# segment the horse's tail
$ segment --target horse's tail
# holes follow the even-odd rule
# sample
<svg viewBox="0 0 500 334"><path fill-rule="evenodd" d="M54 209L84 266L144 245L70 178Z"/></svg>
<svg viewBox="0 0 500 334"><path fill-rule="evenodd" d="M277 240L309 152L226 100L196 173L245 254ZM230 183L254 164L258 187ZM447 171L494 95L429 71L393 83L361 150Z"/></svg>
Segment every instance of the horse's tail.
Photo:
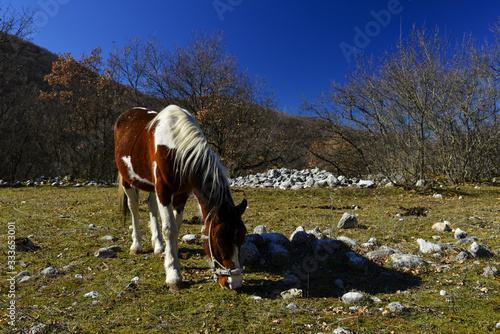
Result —
<svg viewBox="0 0 500 334"><path fill-rule="evenodd" d="M118 185L118 193L119 207L119 211L122 215L122 219L124 226L125 226L127 215L129 210L128 206L127 195L125 194L122 177L121 173L118 173L117 181Z"/></svg>

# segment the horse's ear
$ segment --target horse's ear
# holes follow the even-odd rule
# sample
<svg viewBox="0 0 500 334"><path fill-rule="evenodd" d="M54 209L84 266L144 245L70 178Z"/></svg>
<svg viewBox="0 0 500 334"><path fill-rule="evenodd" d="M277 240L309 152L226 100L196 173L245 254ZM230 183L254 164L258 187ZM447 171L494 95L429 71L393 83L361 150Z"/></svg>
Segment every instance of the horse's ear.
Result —
<svg viewBox="0 0 500 334"><path fill-rule="evenodd" d="M239 216L242 216L246 209L247 205L247 200L245 199L243 199L241 203L236 207L237 212Z"/></svg>

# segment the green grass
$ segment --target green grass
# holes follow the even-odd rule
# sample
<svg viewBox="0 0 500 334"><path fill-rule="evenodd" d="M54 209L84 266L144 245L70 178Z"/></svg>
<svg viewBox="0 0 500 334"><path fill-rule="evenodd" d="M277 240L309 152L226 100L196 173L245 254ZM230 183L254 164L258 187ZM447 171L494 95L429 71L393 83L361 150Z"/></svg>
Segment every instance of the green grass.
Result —
<svg viewBox="0 0 500 334"><path fill-rule="evenodd" d="M362 243L375 236L380 244L399 249L403 253L417 254L430 263L418 269L394 269L388 260L373 262L364 272L349 268L341 258L321 261L304 282L304 297L290 301L281 299L278 295L285 288L282 281L285 274L306 268L307 263L276 264L269 261L244 269L244 286L238 294L224 290L215 284L201 245L180 244L180 257L186 288L177 293L170 293L165 285L162 259L153 256L147 224L148 213L144 193L141 208L144 254L134 256L127 254L131 241L128 225L124 227L116 208L116 189L109 187L0 189L2 231L0 240L3 258L0 262L2 299L0 315L0 332L27 332L34 324L46 324L46 332L117 333L165 332L174 333L268 333L328 333L340 326L364 333L465 333L494 332L496 323L500 321L499 277L489 278L481 276L486 265L499 267L500 189L488 186L463 186L461 190L439 189L446 199L435 199L431 195L391 188L365 189L308 189L299 191L243 188L233 190L236 203L246 197L250 204L243 218L250 233L256 225L266 225L269 232L279 232L288 236L299 226L309 229L319 226L321 230L332 229L331 238L347 236ZM447 251L439 258L418 252L417 238L433 241L431 236L440 234L431 229L432 224L449 220L453 228L461 228L497 254L494 258L455 262L456 251ZM8 326L8 312L4 301L8 303L7 222L16 223L16 237L30 237L40 249L35 252L16 252L16 272L27 270L32 277L29 281L16 284L16 327ZM342 291L333 285L334 278L341 278L349 291L359 291L382 300L380 304L366 298L355 312L341 302ZM336 225L344 212L351 212L357 215L361 228L350 230L337 230ZM92 255L96 250L117 243L122 249L115 259L97 259ZM395 213L403 213L403 208L426 207L426 217L395 217ZM398 301L410 309L409 313L393 314L385 309L387 303ZM180 234L194 233L200 236L200 225L185 223ZM186 209L186 220L198 215L197 207L191 200ZM40 271L49 266L56 268L60 273L52 277L41 277ZM442 243L455 242L452 233L440 233ZM135 275L141 278L134 288L125 289ZM118 237L116 242L101 241L101 237L108 234ZM100 292L96 299L84 298L84 294L94 290ZM292 301L300 310L292 312L285 307ZM358 246L354 251L362 255L369 251ZM440 296L439 290L447 290L448 296ZM76 279L74 274L81 274L84 279ZM97 226L90 230L89 223ZM71 265L74 269L62 269Z"/></svg>

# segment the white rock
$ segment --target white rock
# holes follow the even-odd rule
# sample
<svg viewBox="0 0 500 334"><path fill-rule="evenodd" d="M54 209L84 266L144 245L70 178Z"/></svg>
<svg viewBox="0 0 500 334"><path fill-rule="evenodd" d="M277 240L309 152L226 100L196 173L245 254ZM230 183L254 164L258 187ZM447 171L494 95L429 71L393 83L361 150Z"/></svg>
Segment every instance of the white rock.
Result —
<svg viewBox="0 0 500 334"><path fill-rule="evenodd" d="M41 274L44 275L54 275L58 274L58 272L55 268L51 267L48 267L43 270L42 270Z"/></svg>
<svg viewBox="0 0 500 334"><path fill-rule="evenodd" d="M348 304L354 304L360 301L364 298L364 295L358 292L348 292L342 296L342 299L343 303Z"/></svg>
<svg viewBox="0 0 500 334"><path fill-rule="evenodd" d="M426 241L423 239L417 239L417 243L418 243L420 248L420 252L424 253L435 252L439 252L442 250L442 246L438 244L436 244Z"/></svg>
<svg viewBox="0 0 500 334"><path fill-rule="evenodd" d="M395 253L390 256L391 259L394 267L401 268L405 267L408 268L416 267L424 265L426 263L419 256L408 254L403 254Z"/></svg>
<svg viewBox="0 0 500 334"><path fill-rule="evenodd" d="M267 233L267 227L263 225L259 225L254 228L254 232L252 233L257 234L262 234Z"/></svg>
<svg viewBox="0 0 500 334"><path fill-rule="evenodd" d="M446 296L447 294L448 293L444 290L441 290L440 293L441 296Z"/></svg>
<svg viewBox="0 0 500 334"><path fill-rule="evenodd" d="M294 288L287 290L280 293L281 297L284 299L289 299L298 298L302 297L303 293L304 292L300 289Z"/></svg>
<svg viewBox="0 0 500 334"><path fill-rule="evenodd" d="M445 222L441 222L435 223L432 227L432 229L438 232L447 232L451 231L451 229L448 221L443 221Z"/></svg>
<svg viewBox="0 0 500 334"><path fill-rule="evenodd" d="M400 313L404 312L408 312L409 310L403 305L399 302L393 302L389 304L388 303L387 307L391 312Z"/></svg>
<svg viewBox="0 0 500 334"><path fill-rule="evenodd" d="M454 235L456 240L464 239L468 237L468 234L464 231L459 228L458 227L455 231Z"/></svg>
<svg viewBox="0 0 500 334"><path fill-rule="evenodd" d="M182 241L187 244L194 244L199 241L198 237L194 234L187 234L182 237Z"/></svg>
<svg viewBox="0 0 500 334"><path fill-rule="evenodd" d="M337 228L349 229L350 228L355 228L358 226L358 222L356 216L348 212L344 213L339 222L337 226Z"/></svg>
<svg viewBox="0 0 500 334"><path fill-rule="evenodd" d="M357 246L357 242L350 238L344 236L340 236L339 238L338 236L338 240L342 241L344 243L349 246Z"/></svg>
<svg viewBox="0 0 500 334"><path fill-rule="evenodd" d="M99 294L97 291L91 291L91 292L84 294L83 298L84 297L89 298L97 298Z"/></svg>

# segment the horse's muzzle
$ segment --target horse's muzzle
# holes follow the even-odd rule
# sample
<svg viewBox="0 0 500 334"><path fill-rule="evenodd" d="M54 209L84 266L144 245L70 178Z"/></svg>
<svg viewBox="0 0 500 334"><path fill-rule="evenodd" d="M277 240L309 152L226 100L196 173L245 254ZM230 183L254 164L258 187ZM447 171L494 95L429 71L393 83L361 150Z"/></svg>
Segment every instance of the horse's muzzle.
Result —
<svg viewBox="0 0 500 334"><path fill-rule="evenodd" d="M227 283L230 289L233 290L234 290L241 287L243 282L242 274L240 273L241 274L232 275L228 277Z"/></svg>

